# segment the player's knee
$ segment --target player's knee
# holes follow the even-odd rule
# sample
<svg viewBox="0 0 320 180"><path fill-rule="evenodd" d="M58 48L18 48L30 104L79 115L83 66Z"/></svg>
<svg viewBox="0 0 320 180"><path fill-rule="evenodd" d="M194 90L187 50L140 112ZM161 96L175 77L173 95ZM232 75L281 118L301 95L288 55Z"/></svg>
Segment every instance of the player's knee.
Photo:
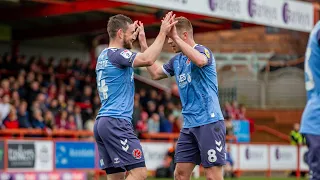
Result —
<svg viewBox="0 0 320 180"><path fill-rule="evenodd" d="M206 179L209 180L223 180L223 178L222 167L210 167L212 168L207 168L205 169Z"/></svg>
<svg viewBox="0 0 320 180"><path fill-rule="evenodd" d="M144 167L140 167L142 168L138 168L130 170L129 174L134 178L132 179L139 180L143 180L147 179L147 175L148 173L146 168Z"/></svg>
<svg viewBox="0 0 320 180"><path fill-rule="evenodd" d="M176 168L174 172L174 179L177 180L188 180L190 179L190 175L186 172L183 170L179 168Z"/></svg>

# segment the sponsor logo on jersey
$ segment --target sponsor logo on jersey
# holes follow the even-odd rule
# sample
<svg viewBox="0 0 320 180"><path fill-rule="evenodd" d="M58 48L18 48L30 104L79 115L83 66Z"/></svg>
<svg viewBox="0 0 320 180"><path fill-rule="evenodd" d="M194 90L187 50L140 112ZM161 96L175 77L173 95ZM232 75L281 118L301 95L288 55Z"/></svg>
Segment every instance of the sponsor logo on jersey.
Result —
<svg viewBox="0 0 320 180"><path fill-rule="evenodd" d="M210 53L206 48L204 51L206 56L207 56L208 59L210 59Z"/></svg>
<svg viewBox="0 0 320 180"><path fill-rule="evenodd" d="M131 58L132 54L132 52L128 50L123 50L120 54L121 56L127 59L129 59L130 58L130 60L131 63L131 59L130 56Z"/></svg>

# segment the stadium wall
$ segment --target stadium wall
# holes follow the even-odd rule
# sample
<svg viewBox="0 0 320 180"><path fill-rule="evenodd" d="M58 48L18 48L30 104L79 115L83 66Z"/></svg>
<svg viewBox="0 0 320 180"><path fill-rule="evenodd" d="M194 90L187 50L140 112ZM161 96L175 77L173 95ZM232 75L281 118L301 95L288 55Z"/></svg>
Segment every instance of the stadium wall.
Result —
<svg viewBox="0 0 320 180"><path fill-rule="evenodd" d="M11 177L33 180L34 179L71 179L69 178L82 180L88 179L88 172L99 171L100 167L98 153L96 145L93 141L77 141L65 140L61 141L43 140L0 140L0 151L3 152L0 163L0 175L1 179L8 179ZM300 147L288 145L276 144L227 144L231 149L230 153L234 161L234 170L238 172L251 171L260 171L269 172L268 175L273 171L286 171L290 170L305 171L309 170L304 160L304 156L307 150L304 146ZM153 171L162 166L162 163L167 151L173 144L169 142L142 142L142 146L148 170Z"/></svg>
<svg viewBox="0 0 320 180"><path fill-rule="evenodd" d="M278 29L278 31L274 33L269 33L266 27L255 27L251 28L244 28L235 30L231 30L217 31L212 32L195 34L194 37L196 42L203 45L207 46L214 52L263 52L261 53L270 52L274 52L280 54L304 54L308 38L308 33L298 32L287 30L282 30ZM164 51L172 52L170 46L166 43L164 47ZM155 39L148 39L148 44L151 44Z"/></svg>

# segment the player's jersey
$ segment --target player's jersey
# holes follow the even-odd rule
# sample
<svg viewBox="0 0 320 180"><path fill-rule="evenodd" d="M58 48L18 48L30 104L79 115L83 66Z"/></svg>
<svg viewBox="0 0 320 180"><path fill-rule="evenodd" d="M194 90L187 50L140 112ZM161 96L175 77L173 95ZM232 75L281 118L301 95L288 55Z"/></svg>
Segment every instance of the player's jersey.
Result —
<svg viewBox="0 0 320 180"><path fill-rule="evenodd" d="M99 56L96 67L96 75L97 87L101 103L101 107L96 117L100 117L104 116L108 117L125 119L131 121L132 117L134 101L134 74L132 66L135 58L136 54L126 49L110 48L103 50Z"/></svg>
<svg viewBox="0 0 320 180"><path fill-rule="evenodd" d="M305 59L305 85L307 93L307 102L302 118L301 129L301 133L309 134L320 135L320 45L319 41L320 37L320 21L315 26L310 35L309 40L307 47Z"/></svg>
<svg viewBox="0 0 320 180"><path fill-rule="evenodd" d="M163 72L169 76L175 76L176 82L179 88L180 97L182 105L182 111L184 122L183 127L188 128L195 127L215 122L220 120L224 120L221 110L218 97L218 86L216 69L215 60L211 51L207 48L201 45L195 45L195 49L206 56L208 59L208 64L201 68L192 63L190 59L182 53L180 53L173 57L168 63L163 65Z"/></svg>

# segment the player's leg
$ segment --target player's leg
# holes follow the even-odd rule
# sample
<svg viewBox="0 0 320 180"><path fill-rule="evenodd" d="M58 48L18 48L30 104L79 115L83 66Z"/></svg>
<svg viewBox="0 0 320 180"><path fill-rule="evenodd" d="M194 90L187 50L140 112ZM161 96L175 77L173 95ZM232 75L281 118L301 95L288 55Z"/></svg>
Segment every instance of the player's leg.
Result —
<svg viewBox="0 0 320 180"><path fill-rule="evenodd" d="M129 121L122 119L110 119L108 125L109 132L106 133L104 137L107 137L110 148L109 155L113 161L113 167L120 167L124 170L129 172L127 179L145 180L147 176L147 172L143 153L141 145L139 140L135 134L132 125Z"/></svg>
<svg viewBox="0 0 320 180"><path fill-rule="evenodd" d="M127 176L126 180L145 180L147 177L147 168L145 167L138 167L140 166L136 167L132 169L128 168L127 170L129 171L129 175Z"/></svg>
<svg viewBox="0 0 320 180"><path fill-rule="evenodd" d="M107 174L108 180L117 180L124 179L125 175L125 170L118 168L109 167L108 165L112 163L112 161L109 155L105 144L100 136L98 129L100 129L99 126L103 126L104 129L104 122L100 123L101 122L101 118L99 118L95 121L94 128L94 137L96 141L98 149L99 155L99 163L101 168L105 170ZM102 122L103 121L106 119L102 118Z"/></svg>
<svg viewBox="0 0 320 180"><path fill-rule="evenodd" d="M142 153L141 146L137 147L135 140L137 140L136 136L132 141L132 134L134 135L131 125L128 121L121 119L116 119L107 117L103 117L98 121L100 121L97 127L98 134L101 139L106 150L105 152L99 153L100 157L100 165L101 163L105 166L102 167L106 170L108 180L114 180L125 179L126 165L133 165L142 162L144 166L144 159ZM134 155L132 152L136 149L141 153L136 156L141 158L134 159ZM107 155L109 158L105 161ZM101 161L101 157L105 157L102 159Z"/></svg>
<svg viewBox="0 0 320 180"><path fill-rule="evenodd" d="M139 140L135 134L134 133L133 128L132 130L127 132L127 136L130 146L131 144L130 152L133 152L127 157L130 164L125 166L126 170L129 172L127 177L126 180L145 180L147 177L147 169L145 165L144 157L141 145Z"/></svg>
<svg viewBox="0 0 320 180"><path fill-rule="evenodd" d="M107 175L107 179L110 180L124 180L125 178L125 169L121 168L107 168L106 171Z"/></svg>
<svg viewBox="0 0 320 180"><path fill-rule="evenodd" d="M194 163L190 163L186 162L187 163L178 163L176 164L176 168L174 172L174 179L177 180L190 180L192 174L193 168L194 170L195 165Z"/></svg>
<svg viewBox="0 0 320 180"><path fill-rule="evenodd" d="M221 180L225 179L223 177L223 173L222 166L212 166L214 167L205 168L205 175L207 180Z"/></svg>
<svg viewBox="0 0 320 180"><path fill-rule="evenodd" d="M308 163L310 171L310 180L320 180L320 137L319 135L315 135L307 134L305 135L308 148Z"/></svg>
<svg viewBox="0 0 320 180"><path fill-rule="evenodd" d="M195 165L199 165L201 160L200 157L200 153L198 145L196 140L192 134L190 133L190 129L182 129L180 135L180 136L177 142L175 157L176 167L174 172L174 176L175 180L189 180L190 178Z"/></svg>
<svg viewBox="0 0 320 180"><path fill-rule="evenodd" d="M225 156L225 128L224 121L219 121L217 122L198 127L193 129L196 137L200 147L201 163L205 169L206 179L209 180L223 180L223 173L222 166L226 165Z"/></svg>

